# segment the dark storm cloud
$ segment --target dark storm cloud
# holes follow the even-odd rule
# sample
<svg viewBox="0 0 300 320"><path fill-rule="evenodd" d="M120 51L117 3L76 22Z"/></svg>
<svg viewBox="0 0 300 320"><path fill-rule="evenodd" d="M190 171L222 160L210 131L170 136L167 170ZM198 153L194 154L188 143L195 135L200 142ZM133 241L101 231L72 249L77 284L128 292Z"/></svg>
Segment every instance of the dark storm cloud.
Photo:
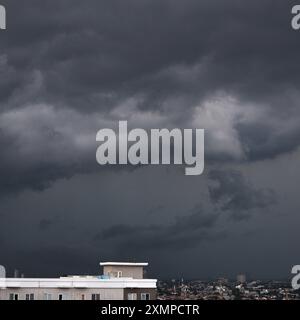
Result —
<svg viewBox="0 0 300 320"><path fill-rule="evenodd" d="M243 142L243 149L247 157L250 161L254 161L266 159L271 159L281 154L290 153L294 151L299 147L300 131L300 127L297 125L290 125L288 119L286 125L291 127L287 130L278 132L278 127L274 127L263 120L265 119L258 119L256 123L246 124L238 124L237 126L240 137ZM282 119L283 123L286 120Z"/></svg>
<svg viewBox="0 0 300 320"><path fill-rule="evenodd" d="M153 224L149 225L117 224L105 229L94 237L95 243L107 242L114 243L116 247L120 250L131 248L135 253L143 248L149 250L163 250L167 249L174 250L191 248L198 245L203 241L213 240L221 236L225 236L224 232L219 232L216 228L218 220L225 214L225 221L228 217L237 221L249 218L252 213L260 209L265 209L276 203L274 190L257 189L250 183L240 171L228 169L226 171L218 170L211 170L208 177L215 185L208 187L211 204L210 209L203 209L200 205L193 209L191 213L177 217L173 223L168 225L163 225Z"/></svg>
<svg viewBox="0 0 300 320"><path fill-rule="evenodd" d="M141 107L160 108L162 102L177 93L187 99L187 108L191 102L218 90L227 90L246 95L273 95L278 87L290 83L295 84L299 77L290 60L297 57L297 51L294 42L295 38L290 29L290 8L286 1L253 1L245 6L234 0L224 2L216 1L141 1L134 0L102 2L91 0L87 2L77 1L40 1L29 0L25 2L9 1L7 5L14 22L10 24L10 32L5 35L2 43L9 55L9 63L7 69L17 73L20 82L11 84L11 89L5 91L13 93L25 83L33 69L39 69L45 77L46 85L43 99L47 98L56 103L63 100L73 107L88 109L96 109L111 105L115 100L139 93L145 96ZM178 65L186 66L186 76L178 77L172 68ZM199 63L202 67L195 73L189 74L189 68ZM286 50L282 52L283 38ZM265 22L269 16L269 23Z"/></svg>
<svg viewBox="0 0 300 320"><path fill-rule="evenodd" d="M159 213L163 211L165 207L163 207L165 206L161 204L156 206L155 206L149 209L147 213L147 215L154 215Z"/></svg>
<svg viewBox="0 0 300 320"><path fill-rule="evenodd" d="M298 75L291 61L298 56L294 33L290 29L290 7L287 1L253 1L245 6L234 0L224 2L216 1L200 1L190 0L184 3L180 1L121 1L101 2L92 0L84 3L80 1L46 1L42 4L38 1L29 0L21 4L13 0L7 4L13 12L18 23L10 25L10 33L5 36L9 58L10 68L22 75L25 82L33 68L40 70L45 77L46 87L44 94L52 101L64 100L72 107L95 109L111 106L110 101L117 97L121 99L139 93L145 97L140 107L160 108L162 102L175 94L185 97L187 105L203 96L207 96L218 90L226 90L252 98L256 96L269 96L277 93L277 87L284 87L289 84L297 86ZM180 76L172 68L179 65L186 67L186 73ZM24 32L20 33L19 27L25 27ZM202 66L198 70L192 67L198 65ZM283 44L287 50L282 50Z"/></svg>
<svg viewBox="0 0 300 320"><path fill-rule="evenodd" d="M297 36L290 28L290 1L252 1L246 5L234 0L226 1L148 1L76 1L39 1L35 0L19 1L2 1L7 6L8 18L8 31L1 34L1 48L0 65L2 76L0 83L1 110L5 111L23 108L31 105L46 104L54 107L54 112L63 108L91 117L79 131L90 127L91 136L100 128L90 122L96 117L106 120L122 118L124 109L129 99L133 99L133 112L141 115L148 111L163 115L170 120L162 125L199 126L195 120L195 107L205 111L205 102L214 100L216 95L231 96L237 100L237 108L233 111L231 122L227 124L234 138L228 138L229 144L235 139L233 148L223 143L225 151L217 148L213 153L207 148L207 159L220 161L241 160L257 160L275 157L283 153L293 151L300 145L299 124L290 123L290 119L300 119L298 110L299 80L298 64L299 48ZM93 166L94 157L92 147L88 153L76 146L68 159L55 159L47 163L40 158L22 170L16 160L21 156L15 141L22 132L16 132L12 138L2 128L3 136L10 140L3 142L15 151L15 159L9 159L9 168L0 160L5 182L1 190L45 189L59 178L68 178ZM217 126L224 130L222 120L213 114L211 121L214 125L207 128L207 144L214 144L213 136ZM72 143L65 133L57 131L66 145ZM283 130L283 108L290 128ZM248 114L250 104L255 105L251 119ZM39 143L35 148L36 153L44 153ZM65 153L62 145L52 152ZM224 111L230 107L230 100L221 107ZM84 153L76 163L71 160ZM55 130L55 124L51 122L49 130ZM263 110L264 123L259 122ZM77 128L75 122L72 126L74 132ZM30 123L26 130L32 130ZM281 98L288 95L288 100Z"/></svg>
<svg viewBox="0 0 300 320"><path fill-rule="evenodd" d="M93 238L96 244L105 241L114 242L118 249L121 250L126 248L135 252L139 252L141 249L152 250L163 250L167 249L174 250L189 248L197 245L199 242L212 239L219 236L219 234L213 234L209 231L214 227L217 222L219 215L213 212L206 213L201 207L197 207L192 212L185 216L177 217L173 223L169 225L150 225L146 226L138 225L124 225L126 224L115 225L104 230Z"/></svg>
<svg viewBox="0 0 300 320"><path fill-rule="evenodd" d="M5 195L15 195L25 190L26 189L30 189L34 191L39 192L43 191L48 188L51 187L54 182L60 179L69 179L76 173L83 172L83 170L79 170L79 168L75 166L73 168L70 164L57 166L52 164L51 165L47 164L40 163L30 168L18 168L15 166L2 166L0 170L1 177L0 188L0 196Z"/></svg>
<svg viewBox="0 0 300 320"><path fill-rule="evenodd" d="M234 219L242 219L248 217L252 209L262 209L276 203L276 197L274 192L270 189L257 189L251 185L239 171L235 170L228 170L224 171L218 170L212 170L209 174L210 179L216 183L216 185L209 187L209 192L212 202L219 206L222 210L230 213Z"/></svg>
<svg viewBox="0 0 300 320"><path fill-rule="evenodd" d="M80 162L76 159L71 158L51 159L50 153L54 151L49 149L49 137L42 135L40 136L41 140L45 139L45 143L42 146L37 144L33 146L32 153L22 151L27 147L21 144L23 143L27 143L18 136L13 136L2 134L0 130L0 138L2 150L0 157L0 173L1 177L0 186L0 196L3 195L16 194L28 188L37 191L42 191L48 188L57 180L62 178L67 179L71 178L75 173L89 172L92 166L90 168L85 161ZM60 139L60 142L55 142L52 136L52 143L57 143L63 146L64 143ZM65 150L70 147L66 145ZM26 141L29 145L31 141Z"/></svg>
<svg viewBox="0 0 300 320"><path fill-rule="evenodd" d="M39 227L41 231L46 231L55 226L59 221L59 216L54 216L56 217L52 217L41 219L39 223Z"/></svg>
<svg viewBox="0 0 300 320"><path fill-rule="evenodd" d="M93 259L93 258L83 251L79 253L78 248L76 248L61 245L59 246L51 246L31 248L27 250L19 251L17 248L15 256L7 258L8 276L12 276L15 267L20 273L24 273L26 277L47 277L60 276L72 274L82 274L79 263L84 263L87 269L86 270L92 274L100 272L97 268L99 261ZM40 264L46 266L42 274L32 265L34 260L38 266Z"/></svg>

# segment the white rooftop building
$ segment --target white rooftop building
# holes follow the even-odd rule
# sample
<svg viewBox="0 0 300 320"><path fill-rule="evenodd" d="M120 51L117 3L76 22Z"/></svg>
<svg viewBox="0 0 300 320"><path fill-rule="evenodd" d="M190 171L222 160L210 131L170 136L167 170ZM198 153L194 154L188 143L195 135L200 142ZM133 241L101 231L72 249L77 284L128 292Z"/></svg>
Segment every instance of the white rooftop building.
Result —
<svg viewBox="0 0 300 320"><path fill-rule="evenodd" d="M103 274L98 276L82 276L76 275L57 278L0 278L0 300L151 300L156 299L156 279L144 279L144 269L149 263L108 262L99 263L103 268Z"/></svg>

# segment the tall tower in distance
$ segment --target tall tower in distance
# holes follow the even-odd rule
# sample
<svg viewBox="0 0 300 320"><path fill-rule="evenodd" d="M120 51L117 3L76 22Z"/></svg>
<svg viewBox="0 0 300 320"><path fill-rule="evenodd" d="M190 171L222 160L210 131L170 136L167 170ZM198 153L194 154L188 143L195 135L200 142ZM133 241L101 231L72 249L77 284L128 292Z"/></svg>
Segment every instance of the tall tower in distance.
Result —
<svg viewBox="0 0 300 320"><path fill-rule="evenodd" d="M244 274L238 274L237 277L237 282L242 284L245 283L246 283L246 275Z"/></svg>

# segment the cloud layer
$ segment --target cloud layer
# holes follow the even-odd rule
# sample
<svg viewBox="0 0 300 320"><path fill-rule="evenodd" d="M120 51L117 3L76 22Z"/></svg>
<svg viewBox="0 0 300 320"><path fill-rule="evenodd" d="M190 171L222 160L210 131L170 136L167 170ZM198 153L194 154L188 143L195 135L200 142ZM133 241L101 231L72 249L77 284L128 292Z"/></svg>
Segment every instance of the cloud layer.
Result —
<svg viewBox="0 0 300 320"><path fill-rule="evenodd" d="M52 243L54 237L64 244L63 250L70 250L70 257L80 257L79 250L85 250L95 257L95 246L105 243L108 249L103 254L114 259L128 248L128 257L143 257L142 252L146 251L154 262L160 259L152 253L159 247L160 255L168 255L169 249L183 255L186 250L195 249L203 243L229 236L234 228L226 224L239 223L250 217L260 217L263 212L282 210L276 191L295 185L288 178L277 180L276 174L267 174L269 168L279 170L278 163L286 169L296 159L300 141L299 83L300 77L298 58L300 53L299 36L290 26L292 1L257 0L245 3L235 0L222 1L137 0L122 1L36 0L2 0L8 11L8 30L1 33L0 78L0 188L2 229L12 230L17 240L10 243L6 234L1 237L4 255L10 265L17 263L12 257L13 251L38 252L47 247L53 259L60 243ZM128 120L131 127L154 128L204 128L206 132L206 174L197 180L186 180L179 168L141 168L134 170L124 167L100 168L95 161L96 144L95 137L98 130L105 127L114 128L119 120ZM12 224L22 216L22 208L29 206L25 224L36 226L36 231L29 235L27 230L15 230ZM74 199L68 194L81 185L77 207L73 207ZM297 211L297 196L289 200L291 214ZM100 201L90 188L95 184L101 191ZM141 193L138 200L131 198L130 189ZM24 243L20 240L27 235L28 239L27 247L19 249ZM145 221L141 218L141 211L150 213ZM170 193L174 198L174 203L169 203ZM27 265L29 272L35 267ZM90 235L87 240L83 230ZM114 201L120 196L120 204ZM120 195L124 191L126 199ZM162 217L158 224L157 216Z"/></svg>

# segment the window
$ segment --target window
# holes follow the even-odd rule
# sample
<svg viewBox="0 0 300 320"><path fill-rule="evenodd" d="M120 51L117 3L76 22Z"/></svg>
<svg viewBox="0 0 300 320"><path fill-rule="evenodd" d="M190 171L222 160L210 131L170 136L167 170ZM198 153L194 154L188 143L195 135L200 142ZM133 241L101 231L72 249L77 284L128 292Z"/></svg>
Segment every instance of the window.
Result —
<svg viewBox="0 0 300 320"><path fill-rule="evenodd" d="M44 293L44 300L52 300L52 294L46 293Z"/></svg>
<svg viewBox="0 0 300 320"><path fill-rule="evenodd" d="M28 294L25 295L25 300L34 300L34 294L32 293Z"/></svg>
<svg viewBox="0 0 300 320"><path fill-rule="evenodd" d="M150 300L150 294L148 293L141 293L141 300Z"/></svg>
<svg viewBox="0 0 300 320"><path fill-rule="evenodd" d="M100 294L92 294L91 298L92 296L92 300L100 300Z"/></svg>
<svg viewBox="0 0 300 320"><path fill-rule="evenodd" d="M119 278L123 277L122 276L122 271L118 271L117 276Z"/></svg>
<svg viewBox="0 0 300 320"><path fill-rule="evenodd" d="M58 296L58 300L68 300L67 297L67 295L65 294L59 294Z"/></svg>
<svg viewBox="0 0 300 320"><path fill-rule="evenodd" d="M19 295L18 294L10 293L9 298L9 300L19 300Z"/></svg>
<svg viewBox="0 0 300 320"><path fill-rule="evenodd" d="M108 272L108 276L111 278L119 278L123 276L123 275L122 271L110 271L112 272Z"/></svg>
<svg viewBox="0 0 300 320"><path fill-rule="evenodd" d="M128 297L127 295L128 299L129 300L137 300L137 293L128 293Z"/></svg>

